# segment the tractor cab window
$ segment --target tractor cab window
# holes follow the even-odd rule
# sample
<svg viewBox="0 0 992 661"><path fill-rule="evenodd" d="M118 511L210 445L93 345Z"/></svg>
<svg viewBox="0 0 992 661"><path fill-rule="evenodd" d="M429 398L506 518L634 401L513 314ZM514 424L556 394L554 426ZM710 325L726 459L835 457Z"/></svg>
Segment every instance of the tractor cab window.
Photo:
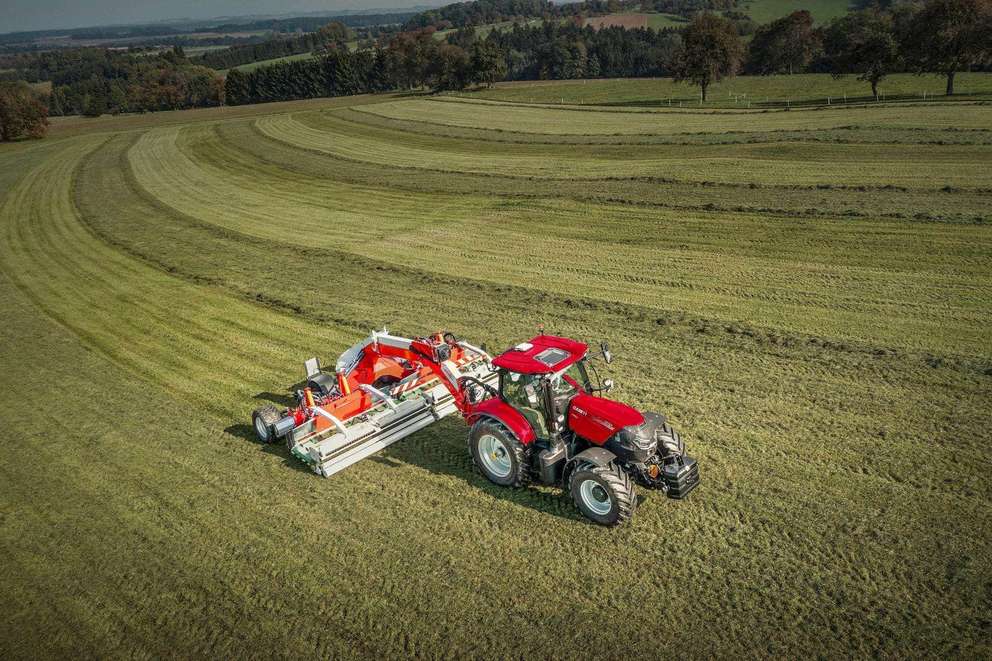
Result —
<svg viewBox="0 0 992 661"><path fill-rule="evenodd" d="M548 433L544 410L541 379L540 375L531 375L512 372L504 372L501 379L501 388L503 399L521 413L528 421L538 437L547 439Z"/></svg>
<svg viewBox="0 0 992 661"><path fill-rule="evenodd" d="M591 387L591 382L584 364L584 359L569 366L564 375L579 385L582 390L589 391ZM570 386L567 379L563 378L560 380Z"/></svg>

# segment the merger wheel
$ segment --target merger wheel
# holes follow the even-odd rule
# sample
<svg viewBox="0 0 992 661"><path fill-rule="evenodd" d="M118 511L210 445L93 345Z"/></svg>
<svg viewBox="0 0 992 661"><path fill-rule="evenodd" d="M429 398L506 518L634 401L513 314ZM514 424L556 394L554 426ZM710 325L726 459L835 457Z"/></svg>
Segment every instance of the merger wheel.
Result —
<svg viewBox="0 0 992 661"><path fill-rule="evenodd" d="M256 436L261 443L271 443L276 439L273 430L273 426L281 417L279 410L274 405L269 405L256 409L253 413L253 425Z"/></svg>
<svg viewBox="0 0 992 661"><path fill-rule="evenodd" d="M504 426L492 420L482 419L474 424L469 435L469 449L474 463L492 483L502 486L519 487L526 483L528 475L526 449Z"/></svg>
<svg viewBox="0 0 992 661"><path fill-rule="evenodd" d="M569 478L569 490L576 505L583 515L596 523L607 526L617 526L630 519L636 508L637 502L635 488L627 473L612 464L600 467L589 464L584 464L576 469Z"/></svg>

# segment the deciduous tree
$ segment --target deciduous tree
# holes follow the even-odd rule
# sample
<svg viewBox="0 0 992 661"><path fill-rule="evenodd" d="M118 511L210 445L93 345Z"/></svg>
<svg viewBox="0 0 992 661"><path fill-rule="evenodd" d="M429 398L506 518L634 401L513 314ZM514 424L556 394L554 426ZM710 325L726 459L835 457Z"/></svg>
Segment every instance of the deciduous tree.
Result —
<svg viewBox="0 0 992 661"><path fill-rule="evenodd" d="M496 44L491 42L477 42L472 45L471 54L471 64L472 76L474 80L491 88L494 83L505 78L507 73L507 67L505 57Z"/></svg>
<svg viewBox="0 0 992 661"><path fill-rule="evenodd" d="M814 28L812 16L804 9L767 24L758 27L750 43L747 67L748 71L763 75L782 73L792 73L801 71L807 67L821 46L821 42L817 32Z"/></svg>
<svg viewBox="0 0 992 661"><path fill-rule="evenodd" d="M0 82L0 141L10 141L23 136L35 138L40 138L44 136L48 128L47 111L45 105L38 96L26 83L19 81L13 82Z"/></svg>
<svg viewBox="0 0 992 661"><path fill-rule="evenodd" d="M919 73L931 72L943 74L946 78L946 95L953 95L955 74L970 67L992 62L992 0L927 0L924 6L908 21L908 29L902 36L903 49L911 66Z"/></svg>
<svg viewBox="0 0 992 661"><path fill-rule="evenodd" d="M733 22L709 13L698 16L684 31L682 37L682 46L676 51L672 67L673 73L676 81L687 81L700 86L702 101L706 100L707 89L711 84L736 74L740 68L744 55L744 48Z"/></svg>
<svg viewBox="0 0 992 661"><path fill-rule="evenodd" d="M834 20L827 29L824 38L824 50L833 75L837 77L847 74L858 74L858 79L870 83L873 96L878 99L878 83L899 67L900 50L891 15L878 9L868 9L853 12Z"/></svg>

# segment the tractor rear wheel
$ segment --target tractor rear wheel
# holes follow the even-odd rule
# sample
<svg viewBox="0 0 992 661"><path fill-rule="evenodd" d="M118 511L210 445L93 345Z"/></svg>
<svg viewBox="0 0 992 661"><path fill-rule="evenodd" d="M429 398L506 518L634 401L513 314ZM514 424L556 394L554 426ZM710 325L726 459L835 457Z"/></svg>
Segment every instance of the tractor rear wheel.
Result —
<svg viewBox="0 0 992 661"><path fill-rule="evenodd" d="M276 439L273 430L273 425L280 420L281 416L279 410L273 405L267 405L258 409L253 412L253 425L256 436L261 443L271 443Z"/></svg>
<svg viewBox="0 0 992 661"><path fill-rule="evenodd" d="M582 514L596 523L607 526L617 526L630 519L636 508L637 502L635 488L627 473L615 465L597 466L590 464L583 464L570 474L569 481L569 490L575 504Z"/></svg>
<svg viewBox="0 0 992 661"><path fill-rule="evenodd" d="M469 434L469 449L474 463L492 483L502 486L520 487L525 484L528 478L526 449L520 441L502 425L491 419L482 419L474 424Z"/></svg>

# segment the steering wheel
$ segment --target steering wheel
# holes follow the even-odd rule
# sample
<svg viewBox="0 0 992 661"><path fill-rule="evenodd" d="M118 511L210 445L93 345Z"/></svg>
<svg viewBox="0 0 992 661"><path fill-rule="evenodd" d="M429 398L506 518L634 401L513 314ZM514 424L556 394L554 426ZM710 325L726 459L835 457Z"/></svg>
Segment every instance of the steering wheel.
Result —
<svg viewBox="0 0 992 661"><path fill-rule="evenodd" d="M498 391L493 387L472 376L463 376L458 379L459 389L466 393L466 398L473 404L483 401L487 398L478 396L480 390L490 397L499 397Z"/></svg>

